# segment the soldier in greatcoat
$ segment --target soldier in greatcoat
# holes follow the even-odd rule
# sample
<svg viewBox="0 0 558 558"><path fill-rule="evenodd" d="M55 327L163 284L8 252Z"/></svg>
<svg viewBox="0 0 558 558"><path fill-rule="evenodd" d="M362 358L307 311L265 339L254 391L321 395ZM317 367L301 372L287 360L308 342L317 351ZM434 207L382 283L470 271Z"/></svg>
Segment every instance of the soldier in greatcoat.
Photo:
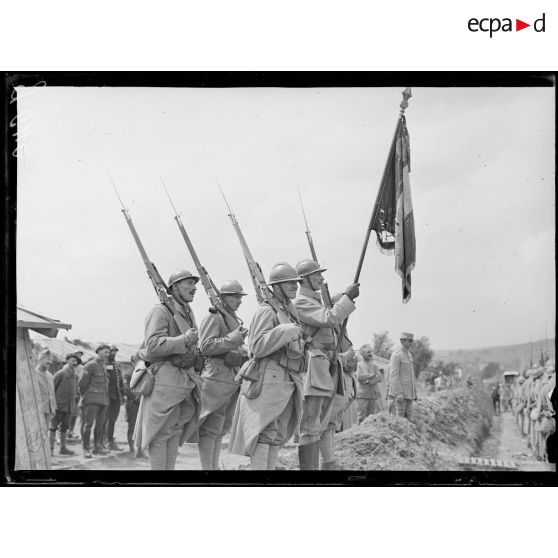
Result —
<svg viewBox="0 0 558 558"><path fill-rule="evenodd" d="M299 453L300 468L304 470L313 470L319 468L319 442L330 421L335 392L343 396L342 366L339 360L332 364L338 341L338 334L336 330L355 309L354 300L359 294L359 283L351 285L331 308L326 308L319 293L324 282L322 274L325 270L318 262L307 259L297 263L296 270L301 279L299 292L294 304L305 335L308 339L307 347L308 365L303 377L304 390L303 416L300 424ZM342 341L339 352L345 352L350 347Z"/></svg>
<svg viewBox="0 0 558 558"><path fill-rule="evenodd" d="M201 380L194 370L197 349L198 333L194 316L189 304L194 299L198 277L186 270L181 270L172 274L168 283L168 292L171 300L168 305L157 304L146 317L144 342L137 355L148 367L146 372L154 376L154 386L151 394L142 396L135 427L134 438L137 447L144 451L148 448L151 470L174 470L179 446L197 434L200 409L200 394Z"/></svg>
<svg viewBox="0 0 558 558"><path fill-rule="evenodd" d="M54 452L54 447L57 428L60 427L60 455L72 455L75 453L66 447L67 431L70 424L70 419L76 405L75 397L77 380L75 373L76 368L81 360L75 353L66 355L66 363L61 370L57 371L53 378L57 409L55 415L51 418L49 441L52 455Z"/></svg>
<svg viewBox="0 0 558 558"><path fill-rule="evenodd" d="M398 415L411 420L413 403L417 398L416 391L414 361L410 349L414 337L412 333L402 332L400 339L401 346L393 351L390 361L390 372L388 392L387 395L389 400L395 401Z"/></svg>
<svg viewBox="0 0 558 558"><path fill-rule="evenodd" d="M103 434L106 420L108 401L108 387L107 374L105 365L108 360L110 349L108 345L102 344L95 349L97 356L86 363L81 377L79 381L79 388L82 396L83 414L83 421L82 438L84 457L91 458L90 443L91 430L94 424L94 454L106 455L107 451L102 448Z"/></svg>
<svg viewBox="0 0 558 558"><path fill-rule="evenodd" d="M248 332L234 317L246 293L239 282L235 280L228 280L219 289L223 303L231 312L226 314L212 308L200 323L200 349L204 357L205 363L202 375L201 409L199 435L199 448L201 467L205 470L218 470L222 438L230 429L240 387L235 378L241 366L247 359L243 349L244 339Z"/></svg>
<svg viewBox="0 0 558 558"><path fill-rule="evenodd" d="M239 377L243 380L233 420L229 448L232 453L249 456L252 470L275 470L279 449L292 437L300 420L302 409L302 386L300 375L304 367L304 348L303 333L296 317L296 311L291 302L296 296L299 277L293 267L286 263L280 262L271 269L268 283L274 292L275 302L273 306L267 303L261 304L253 317L249 330L248 343L250 359L240 370Z"/></svg>
<svg viewBox="0 0 558 558"><path fill-rule="evenodd" d="M79 389L79 381L83 372L83 365L82 360L84 353L82 350L74 351L74 353L77 357L79 361L74 371L76 379L76 389L74 410L72 411L70 419L70 425L68 430L67 437L70 439L75 437L74 431L76 422L82 408L79 405L80 396ZM81 424L80 431L82 427Z"/></svg>
<svg viewBox="0 0 558 558"><path fill-rule="evenodd" d="M370 344L366 344L360 347L359 351L362 358L359 362L357 367L356 376L358 384L357 402L358 408L358 420L360 424L368 415L378 413L379 411L379 400L381 396L380 385L382 378L381 373L378 367L373 361L373 350Z"/></svg>

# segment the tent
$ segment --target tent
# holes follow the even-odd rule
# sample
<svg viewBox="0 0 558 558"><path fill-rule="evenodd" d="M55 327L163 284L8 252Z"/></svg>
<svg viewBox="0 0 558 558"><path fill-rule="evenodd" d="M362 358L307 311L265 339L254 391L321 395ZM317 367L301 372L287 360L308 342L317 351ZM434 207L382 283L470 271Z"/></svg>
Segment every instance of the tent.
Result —
<svg viewBox="0 0 558 558"><path fill-rule="evenodd" d="M36 357L33 353L29 331L32 330L50 338L56 338L59 329L70 329L71 325L47 317L17 306L16 378L16 417L15 470L45 470L51 468L51 458L47 440L48 434L48 429L42 409L38 380L35 371L37 363Z"/></svg>

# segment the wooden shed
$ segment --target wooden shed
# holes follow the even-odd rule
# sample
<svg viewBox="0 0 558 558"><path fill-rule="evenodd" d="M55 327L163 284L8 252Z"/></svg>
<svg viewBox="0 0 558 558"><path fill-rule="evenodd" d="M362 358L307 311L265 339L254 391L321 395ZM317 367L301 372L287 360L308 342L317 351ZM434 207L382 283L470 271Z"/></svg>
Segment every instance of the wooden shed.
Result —
<svg viewBox="0 0 558 558"><path fill-rule="evenodd" d="M16 381L16 417L15 470L43 470L51 468L51 458L47 440L48 430L41 407L39 384L35 371L37 361L33 354L32 345L29 334L30 329L52 338L57 336L59 329L70 329L71 325L41 315L18 306L17 311Z"/></svg>

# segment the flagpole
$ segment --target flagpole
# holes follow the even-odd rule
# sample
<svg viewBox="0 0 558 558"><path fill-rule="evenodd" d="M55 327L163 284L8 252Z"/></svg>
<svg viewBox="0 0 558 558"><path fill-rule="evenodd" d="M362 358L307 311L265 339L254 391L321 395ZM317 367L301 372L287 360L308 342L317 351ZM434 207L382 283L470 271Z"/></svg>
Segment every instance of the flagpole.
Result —
<svg viewBox="0 0 558 558"><path fill-rule="evenodd" d="M380 186L369 225L367 229L356 272L355 274L354 283L358 283L373 225L376 218L382 193L385 186L385 180L386 180L395 147L395 143L405 111L408 106L408 100L411 96L411 88L408 87L402 92L403 100L400 105L400 112L393 137L380 184Z"/></svg>
<svg viewBox="0 0 558 558"><path fill-rule="evenodd" d="M376 200L370 223L367 230L363 247L361 253L354 280L354 283L358 283L371 232L375 217L378 210L381 193L384 186L393 152L395 146L395 142L405 111L408 106L408 100L411 96L411 88L408 87L402 92L403 100L400 104L400 110L394 135L384 170L380 187L380 191ZM348 321L348 316L343 322L339 334L333 357L331 363L336 363L340 350L343 337L344 339Z"/></svg>

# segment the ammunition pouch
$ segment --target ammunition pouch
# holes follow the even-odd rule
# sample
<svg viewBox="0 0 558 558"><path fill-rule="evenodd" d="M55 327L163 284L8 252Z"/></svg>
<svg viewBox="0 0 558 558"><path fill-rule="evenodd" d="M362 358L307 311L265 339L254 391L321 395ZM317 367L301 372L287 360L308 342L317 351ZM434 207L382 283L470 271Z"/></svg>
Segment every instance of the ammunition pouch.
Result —
<svg viewBox="0 0 558 558"><path fill-rule="evenodd" d="M190 349L186 354L180 355L176 355L172 356L170 360L173 365L179 368L189 369L193 367L196 372L202 372L204 365L204 358L200 351L196 349Z"/></svg>
<svg viewBox="0 0 558 558"><path fill-rule="evenodd" d="M225 366L230 367L240 367L244 365L244 363L248 361L248 356L244 355L237 351L228 351L224 356L223 361Z"/></svg>

